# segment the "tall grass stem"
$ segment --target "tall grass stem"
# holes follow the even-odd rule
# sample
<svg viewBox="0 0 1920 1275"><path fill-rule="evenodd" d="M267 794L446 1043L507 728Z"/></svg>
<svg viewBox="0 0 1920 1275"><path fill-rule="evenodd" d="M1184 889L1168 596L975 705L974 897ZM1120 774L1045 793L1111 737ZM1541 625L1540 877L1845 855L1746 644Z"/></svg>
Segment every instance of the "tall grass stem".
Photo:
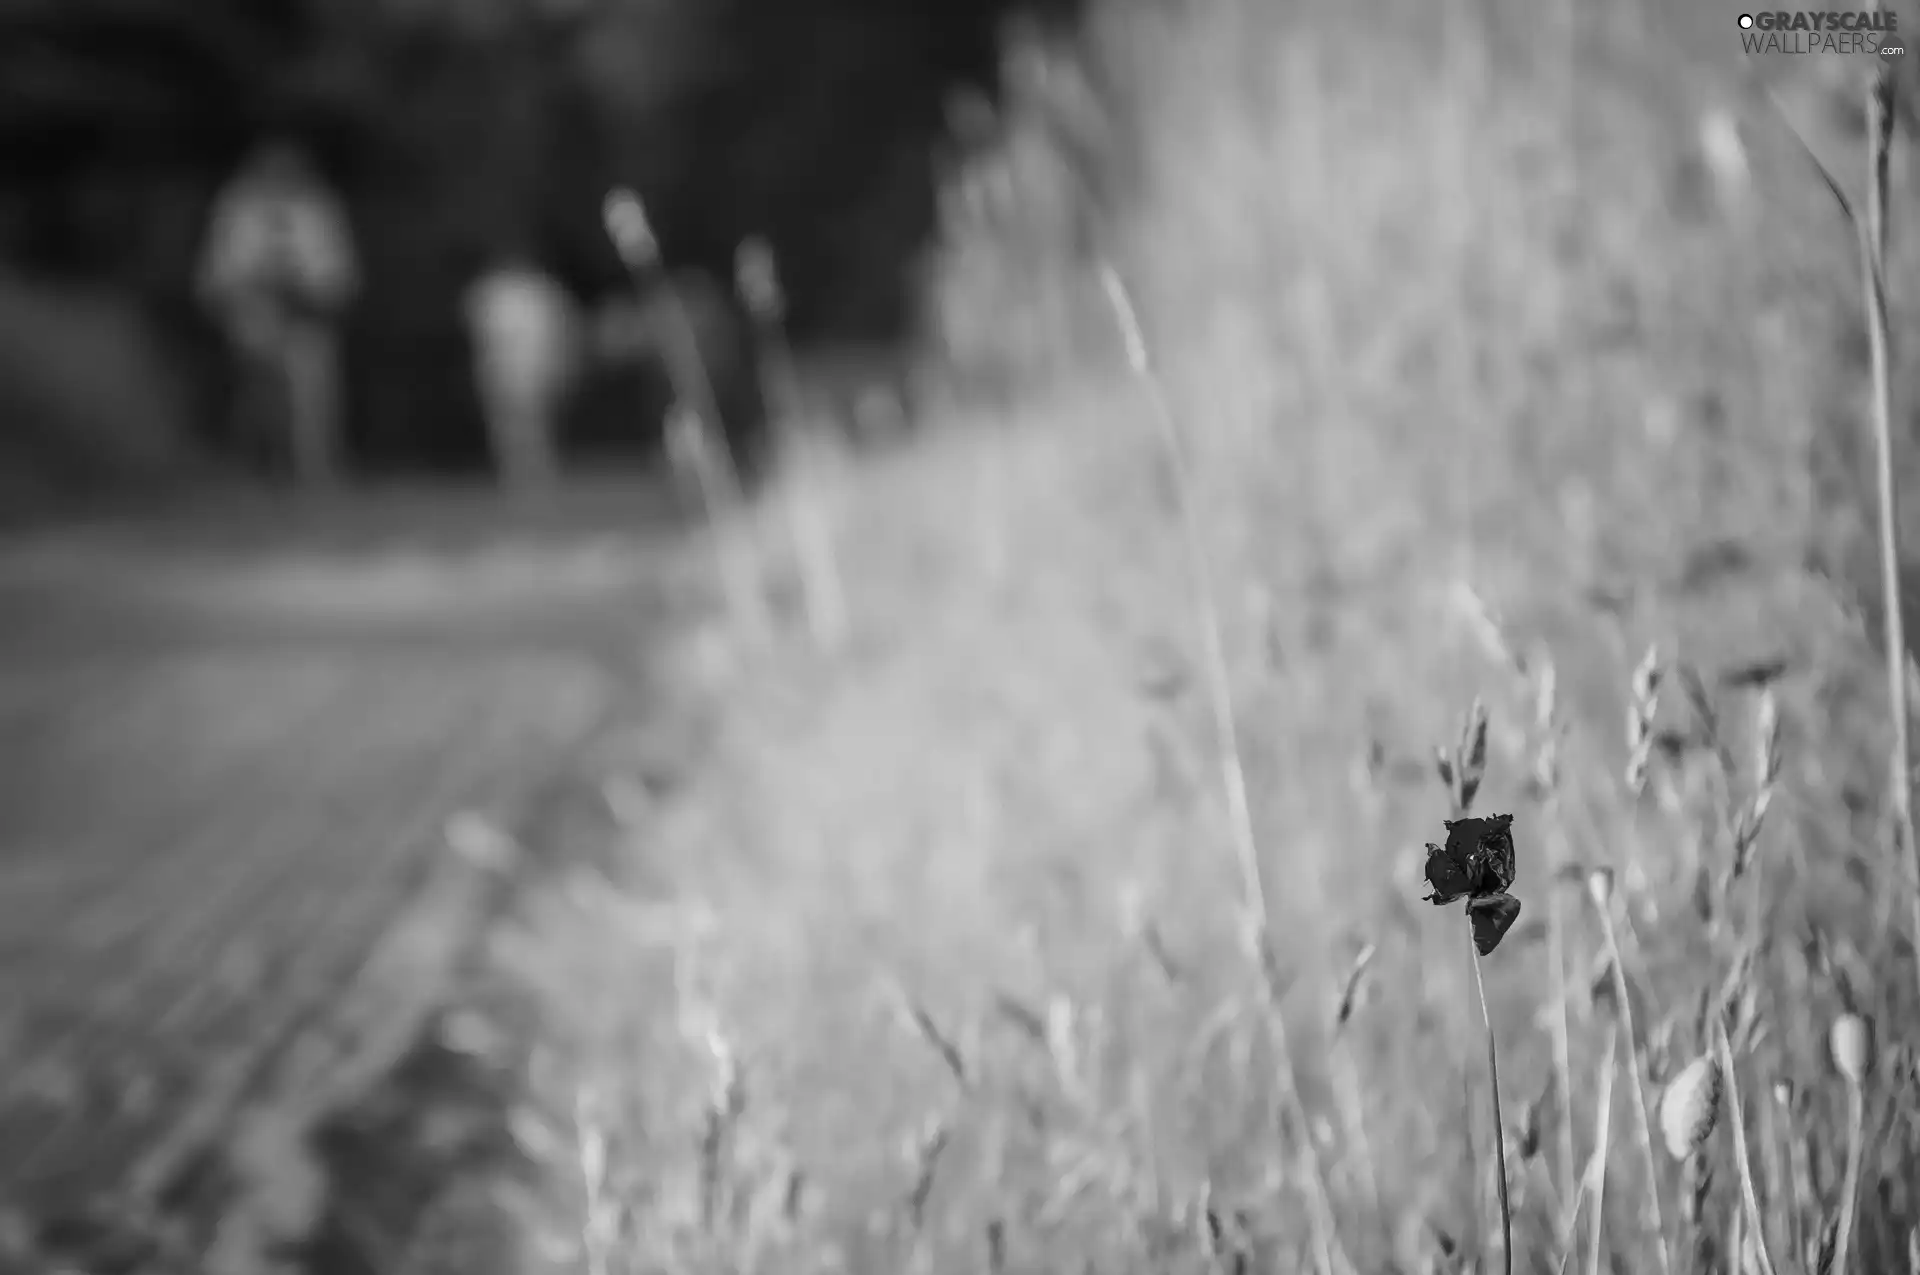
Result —
<svg viewBox="0 0 1920 1275"><path fill-rule="evenodd" d="M1496 1038L1485 988L1480 953L1473 947L1473 966L1476 990L1485 1025L1496 1157L1497 1188L1502 1230L1502 1261L1504 1275L1513 1275L1512 1225L1505 1150L1504 1123L1500 1094ZM1469 926L1469 943L1472 944L1472 934Z"/></svg>
<svg viewBox="0 0 1920 1275"><path fill-rule="evenodd" d="M1847 1139L1845 1168L1838 1213L1832 1261L1828 1269L1835 1275L1848 1275L1851 1243L1856 1221L1858 1192L1862 1168L1864 1133L1864 1087L1857 1080L1849 1078L1847 1082Z"/></svg>
<svg viewBox="0 0 1920 1275"><path fill-rule="evenodd" d="M1659 1268L1663 1275L1673 1275L1660 1204L1660 1178L1649 1121L1648 1108L1640 1072L1641 1066L1623 959L1610 906L1599 906L1620 1022L1626 1037L1626 1065L1635 1117L1635 1133L1643 1161L1648 1218L1655 1237Z"/></svg>
<svg viewBox="0 0 1920 1275"><path fill-rule="evenodd" d="M1744 1116L1731 1046L1723 1023L1716 1014L1713 1025L1714 1047L1717 1053L1726 1093L1727 1113L1731 1129L1742 1200L1752 1237L1760 1275L1776 1275L1767 1247L1765 1219L1760 1209L1754 1184L1744 1122Z"/></svg>
<svg viewBox="0 0 1920 1275"><path fill-rule="evenodd" d="M1594 1140L1587 1172L1591 1198L1587 1275L1600 1275L1605 1231L1605 1215L1604 1202L1607 1167L1610 1160L1610 1137L1612 1121L1612 1098L1619 1029L1616 1023L1608 1022L1602 1064L1599 1074L1599 1092L1596 1106Z"/></svg>
<svg viewBox="0 0 1920 1275"><path fill-rule="evenodd" d="M846 592L830 530L819 498L822 475L817 448L806 428L810 405L802 388L793 353L779 322L769 319L758 322L763 349L759 369L765 397L775 408L774 425L788 471L782 502L794 548L809 631L817 647L829 651L842 643L849 627Z"/></svg>
<svg viewBox="0 0 1920 1275"><path fill-rule="evenodd" d="M1892 425L1888 304L1885 271L1887 224L1887 181L1892 129L1892 78L1882 67L1866 86L1866 101L1869 137L1867 215L1858 225L1862 283L1868 334L1879 509L1878 532L1881 564L1888 688L1892 725L1890 794L1899 854L1914 874L1908 885L1913 943L1920 947L1920 891L1912 883L1920 878L1920 844L1916 843L1913 814L1909 690L1900 562L1898 499Z"/></svg>
<svg viewBox="0 0 1920 1275"><path fill-rule="evenodd" d="M701 428L701 452L719 463L697 463L698 477L716 547L722 579L735 620L746 628L751 640L760 641L770 630L762 569L744 514L745 498L732 448L727 440L716 393L700 347L698 333L677 288L669 278L660 284L673 355L666 360L674 394L682 408L692 413ZM637 272L633 278L636 292L644 286Z"/></svg>
<svg viewBox="0 0 1920 1275"><path fill-rule="evenodd" d="M1223 631L1208 560L1192 498L1192 480L1178 422L1150 359L1143 333L1122 278L1110 265L1102 269L1102 282L1125 344L1128 363L1146 398L1173 483L1202 653L1210 717L1221 761L1223 786L1234 852L1242 884L1246 947L1264 987L1265 1016L1281 1068L1281 1102L1297 1134L1313 1231L1317 1266L1322 1273L1333 1271L1339 1242L1330 1198L1302 1098L1282 1007L1284 985L1272 946L1268 898L1252 816L1228 673ZM1343 1252L1338 1269L1352 1269Z"/></svg>

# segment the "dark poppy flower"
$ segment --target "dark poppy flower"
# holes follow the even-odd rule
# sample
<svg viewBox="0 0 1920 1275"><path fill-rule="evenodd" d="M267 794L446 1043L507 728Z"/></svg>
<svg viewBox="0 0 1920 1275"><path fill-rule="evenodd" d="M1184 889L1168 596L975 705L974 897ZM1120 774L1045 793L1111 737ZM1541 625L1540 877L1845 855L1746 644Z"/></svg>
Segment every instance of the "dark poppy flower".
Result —
<svg viewBox="0 0 1920 1275"><path fill-rule="evenodd" d="M1444 847L1428 843L1425 874L1432 889L1426 900L1442 906L1465 899L1477 949L1484 955L1495 949L1518 917L1521 904L1508 893L1516 874L1515 852L1511 833L1512 815L1497 815L1447 821L1448 838Z"/></svg>

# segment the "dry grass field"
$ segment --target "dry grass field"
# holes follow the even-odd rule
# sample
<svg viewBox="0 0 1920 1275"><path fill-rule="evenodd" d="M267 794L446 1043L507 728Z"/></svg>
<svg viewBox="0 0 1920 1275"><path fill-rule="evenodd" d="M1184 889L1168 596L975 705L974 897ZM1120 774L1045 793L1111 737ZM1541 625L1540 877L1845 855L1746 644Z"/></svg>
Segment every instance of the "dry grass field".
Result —
<svg viewBox="0 0 1920 1275"><path fill-rule="evenodd" d="M921 1272L1920 1271L1920 1122L1912 865L1891 829L1866 347L1853 235L1783 114L1859 202L1867 145L1809 64L1751 68L1778 98L1740 79L1732 8L1693 25L1644 6L1567 10L1496 4L1148 6L1114 0L1070 46L1037 48L998 152L1012 204L948 242L934 284L952 329L1039 368L1011 413L947 412L911 450L791 484L827 526L848 625L824 650L789 623L769 648L715 619L664 680L707 715L700 755L671 785L616 773L605 796L621 827L597 860L527 902L490 963L544 1006L514 1136L544 1172L525 1270ZM1477 972L1461 910L1424 904L1424 843L1444 840L1464 771L1482 779L1472 810L1512 814L1519 921L1481 963L1505 1129L1497 1144ZM1100 240L1137 314L1152 373L1138 377L1095 262L1076 257L1071 182L1044 182L1079 67L1108 95L1110 209ZM1896 353L1915 331L1910 141L1895 143L1889 281ZM1714 119L1737 119L1748 172L1731 179ZM1895 362L1896 438L1908 444L1907 361ZM777 490L752 525L778 545ZM1502 1241L1499 1151L1513 1236Z"/></svg>

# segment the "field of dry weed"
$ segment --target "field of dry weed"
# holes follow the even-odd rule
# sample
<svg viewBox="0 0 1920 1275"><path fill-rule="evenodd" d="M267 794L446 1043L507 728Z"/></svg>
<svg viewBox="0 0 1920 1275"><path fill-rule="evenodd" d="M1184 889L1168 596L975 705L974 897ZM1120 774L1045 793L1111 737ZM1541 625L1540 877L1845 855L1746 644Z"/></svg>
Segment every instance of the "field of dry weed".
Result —
<svg viewBox="0 0 1920 1275"><path fill-rule="evenodd" d="M682 787L630 807L608 878L546 914L532 971L554 995L536 1143L563 1168L577 1230L552 1244L591 1271L1920 1271L1920 1121L1912 863L1897 850L1886 787L1890 707L1877 642L1867 361L1853 236L1781 110L1858 199L1867 158L1842 98L1782 77L1778 103L1607 5L1580 17L1518 5L1417 4L1358 20L1246 0L1173 10L1114 0L1068 46L1031 48L1007 115L1001 215L954 233L935 282L950 322L1043 365L1012 414L934 420L911 451L791 485L825 518L847 626L824 650L791 625L771 651L717 626L691 643L681 685L713 705L713 739ZM1467 774L1483 775L1472 811L1512 813L1519 919L1479 966L1499 1062L1499 1142L1468 923L1425 902L1426 843L1444 841ZM1107 121L1098 248L1134 309L1152 374L1140 378L1086 238L1085 183L1016 181L1071 126L1078 74ZM1907 141L1892 163L1894 347L1915 327ZM1748 171L1735 180L1707 143L1715 117L1737 119ZM1504 1151L1512 1241L1504 1262L1497 1150Z"/></svg>

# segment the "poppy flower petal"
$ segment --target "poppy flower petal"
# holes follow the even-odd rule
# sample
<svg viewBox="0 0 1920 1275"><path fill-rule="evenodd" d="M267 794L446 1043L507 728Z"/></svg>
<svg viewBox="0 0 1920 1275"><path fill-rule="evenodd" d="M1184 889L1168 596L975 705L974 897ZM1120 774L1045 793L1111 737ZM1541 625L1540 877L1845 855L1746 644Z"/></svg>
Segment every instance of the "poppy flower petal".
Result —
<svg viewBox="0 0 1920 1275"><path fill-rule="evenodd" d="M1482 837L1482 845L1485 852L1485 876L1490 880L1493 889L1502 892L1510 890L1516 877L1515 849L1511 833L1512 814L1491 816L1487 822L1493 826Z"/></svg>
<svg viewBox="0 0 1920 1275"><path fill-rule="evenodd" d="M1472 927L1475 945L1481 955L1488 955L1497 947L1518 918L1522 907L1519 900L1503 892L1476 897L1468 901L1467 910Z"/></svg>
<svg viewBox="0 0 1920 1275"><path fill-rule="evenodd" d="M1445 905L1466 897L1473 893L1472 875L1459 857L1445 848L1428 843L1425 876L1433 890L1426 898L1437 905Z"/></svg>

